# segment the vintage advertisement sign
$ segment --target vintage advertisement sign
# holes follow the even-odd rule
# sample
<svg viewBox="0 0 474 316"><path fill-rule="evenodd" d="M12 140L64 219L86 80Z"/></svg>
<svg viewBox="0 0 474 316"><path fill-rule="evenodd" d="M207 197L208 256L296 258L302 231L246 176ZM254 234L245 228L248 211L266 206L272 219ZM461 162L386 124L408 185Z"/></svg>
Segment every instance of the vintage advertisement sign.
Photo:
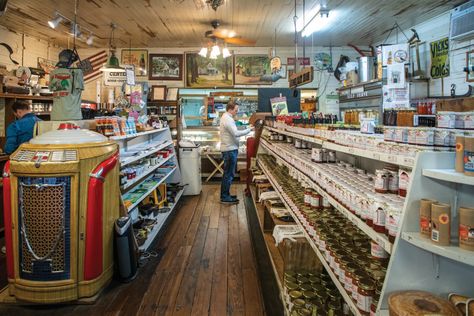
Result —
<svg viewBox="0 0 474 316"><path fill-rule="evenodd" d="M431 63L430 74L433 79L448 77L450 75L449 58L448 60L449 50L449 40L447 37L430 43L430 49Z"/></svg>

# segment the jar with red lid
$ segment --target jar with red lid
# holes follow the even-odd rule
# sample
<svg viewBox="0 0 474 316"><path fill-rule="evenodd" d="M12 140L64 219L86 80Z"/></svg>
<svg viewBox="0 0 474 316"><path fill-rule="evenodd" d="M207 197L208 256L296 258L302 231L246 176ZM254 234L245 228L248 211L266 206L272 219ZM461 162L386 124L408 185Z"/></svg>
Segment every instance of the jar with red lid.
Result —
<svg viewBox="0 0 474 316"><path fill-rule="evenodd" d="M312 194L313 190L309 187L305 189L304 194L304 204L305 206L310 207L311 205Z"/></svg>
<svg viewBox="0 0 474 316"><path fill-rule="evenodd" d="M349 294L351 294L353 289L353 280L355 272L358 270L358 265L357 265L354 263L350 263L346 265L345 273L345 277L344 288Z"/></svg>
<svg viewBox="0 0 474 316"><path fill-rule="evenodd" d="M378 298L375 298L375 296L372 300L370 311L370 316L376 316L377 307L378 303Z"/></svg>
<svg viewBox="0 0 474 316"><path fill-rule="evenodd" d="M372 210L373 218L373 228L376 232L381 233L385 233L385 221L386 215L385 211L386 207L385 201L381 198L380 197L376 197L373 204L373 212Z"/></svg>
<svg viewBox="0 0 474 316"><path fill-rule="evenodd" d="M374 188L377 193L387 193L388 191L388 176L386 170L376 170L376 175L374 183Z"/></svg>
<svg viewBox="0 0 474 316"><path fill-rule="evenodd" d="M317 210L321 209L322 201L321 202L322 197L317 191L313 190L311 200L311 207L313 210Z"/></svg>
<svg viewBox="0 0 474 316"><path fill-rule="evenodd" d="M361 278L358 282L357 306L362 315L370 315L370 311L372 303L373 298L375 294L375 282L368 278Z"/></svg>
<svg viewBox="0 0 474 316"><path fill-rule="evenodd" d="M382 246L380 246L377 242L373 241L371 241L371 254L372 258L383 262L386 261L388 261L389 255Z"/></svg>

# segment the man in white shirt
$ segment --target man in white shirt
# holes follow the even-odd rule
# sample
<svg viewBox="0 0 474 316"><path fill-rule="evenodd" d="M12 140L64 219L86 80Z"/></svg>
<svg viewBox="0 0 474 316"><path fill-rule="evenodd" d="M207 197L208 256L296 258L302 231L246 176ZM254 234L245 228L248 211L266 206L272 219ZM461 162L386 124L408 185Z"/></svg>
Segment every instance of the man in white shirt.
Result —
<svg viewBox="0 0 474 316"><path fill-rule="evenodd" d="M224 171L222 179L221 188L220 201L224 204L236 204L240 201L234 196L230 195L230 187L234 176L234 172L236 168L237 162L239 143L239 138L250 133L252 129L238 130L235 122L234 117L238 112L238 105L232 101L228 101L226 108L226 112L222 115L220 122L220 135L221 141L220 150L221 150L224 163Z"/></svg>

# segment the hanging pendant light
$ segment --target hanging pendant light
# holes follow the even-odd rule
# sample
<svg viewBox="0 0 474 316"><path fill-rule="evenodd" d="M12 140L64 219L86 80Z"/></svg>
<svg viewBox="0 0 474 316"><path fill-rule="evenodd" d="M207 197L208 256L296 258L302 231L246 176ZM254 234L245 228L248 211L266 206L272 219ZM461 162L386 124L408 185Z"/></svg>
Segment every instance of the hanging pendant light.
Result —
<svg viewBox="0 0 474 316"><path fill-rule="evenodd" d="M227 47L227 46L226 44L222 51L223 58L227 58L231 56L232 56L232 55Z"/></svg>
<svg viewBox="0 0 474 316"><path fill-rule="evenodd" d="M120 66L120 64L119 60L115 55L114 33L116 26L113 22L111 25L111 35L109 43L109 47L110 55L107 61L100 70L100 71L106 72L104 71L122 71L125 69L124 68Z"/></svg>

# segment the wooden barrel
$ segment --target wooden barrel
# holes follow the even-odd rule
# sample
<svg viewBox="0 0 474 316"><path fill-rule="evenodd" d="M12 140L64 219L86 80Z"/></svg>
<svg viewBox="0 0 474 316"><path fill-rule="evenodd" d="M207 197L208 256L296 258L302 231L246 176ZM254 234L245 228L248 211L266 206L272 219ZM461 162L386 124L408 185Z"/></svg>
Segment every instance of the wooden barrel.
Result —
<svg viewBox="0 0 474 316"><path fill-rule="evenodd" d="M420 291L403 291L390 294L388 301L390 316L415 316L432 315L455 316L459 316L460 314L455 307L449 301L428 292Z"/></svg>

